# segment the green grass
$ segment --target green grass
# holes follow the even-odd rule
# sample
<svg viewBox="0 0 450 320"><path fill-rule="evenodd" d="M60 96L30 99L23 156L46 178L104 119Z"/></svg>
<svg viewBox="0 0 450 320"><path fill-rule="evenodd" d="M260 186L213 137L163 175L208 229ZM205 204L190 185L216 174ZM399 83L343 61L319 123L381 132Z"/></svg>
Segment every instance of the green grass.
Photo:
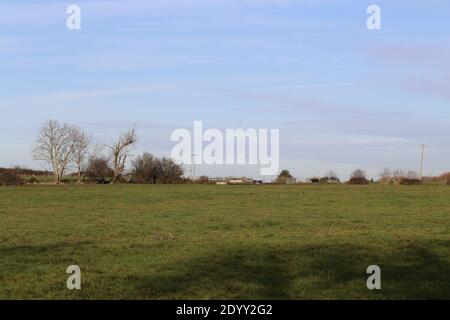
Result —
<svg viewBox="0 0 450 320"><path fill-rule="evenodd" d="M450 187L446 186L286 186L116 185L112 186L29 186L14 188L0 188L0 299L56 298L69 299L168 299L361 299L450 298ZM82 273L82 290L72 292L66 288L66 267L73 264L80 265ZM382 268L382 291L369 291L366 286L366 268L374 263Z"/></svg>

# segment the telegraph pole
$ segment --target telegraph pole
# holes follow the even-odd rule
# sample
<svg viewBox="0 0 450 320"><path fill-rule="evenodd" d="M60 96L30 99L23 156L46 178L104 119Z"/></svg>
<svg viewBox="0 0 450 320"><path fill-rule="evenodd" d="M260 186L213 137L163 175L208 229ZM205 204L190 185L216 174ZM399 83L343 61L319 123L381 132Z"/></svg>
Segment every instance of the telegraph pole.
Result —
<svg viewBox="0 0 450 320"><path fill-rule="evenodd" d="M192 158L192 162L193 168L192 166L193 174L193 182L197 181L196 180L196 173L195 169L196 171L195 165L196 157L195 159L196 155L195 154L191 154Z"/></svg>
<svg viewBox="0 0 450 320"><path fill-rule="evenodd" d="M420 144L421 150L421 154L420 171L420 179L422 179L423 175L423 169L424 155L424 151L426 146L424 144Z"/></svg>

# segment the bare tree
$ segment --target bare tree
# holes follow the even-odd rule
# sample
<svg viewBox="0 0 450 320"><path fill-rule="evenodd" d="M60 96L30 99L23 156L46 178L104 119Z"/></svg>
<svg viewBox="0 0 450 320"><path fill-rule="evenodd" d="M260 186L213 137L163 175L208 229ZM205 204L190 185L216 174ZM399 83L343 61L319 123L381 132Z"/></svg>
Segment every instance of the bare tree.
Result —
<svg viewBox="0 0 450 320"><path fill-rule="evenodd" d="M78 183L81 183L82 175L82 169L86 162L88 157L88 150L90 142L90 139L87 133L78 128L74 128L72 134L73 134L74 148L74 158L73 160L75 164L77 172L77 177Z"/></svg>
<svg viewBox="0 0 450 320"><path fill-rule="evenodd" d="M129 152L131 147L137 142L137 136L135 126L132 129L125 131L120 135L118 140L115 144L106 146L110 149L111 160L112 164L112 168L114 172L113 177L111 183L115 183L117 179L124 171L127 158L130 156Z"/></svg>
<svg viewBox="0 0 450 320"><path fill-rule="evenodd" d="M74 143L73 134L76 128L65 123L61 124L55 120L47 120L42 126L38 137L35 142L33 153L34 159L45 161L51 165L54 175L54 184L60 184L65 171L74 158Z"/></svg>
<svg viewBox="0 0 450 320"><path fill-rule="evenodd" d="M395 177L394 178L394 173L391 169L386 167L386 168L383 169L379 174L380 177L379 182L383 184L390 184L394 183Z"/></svg>
<svg viewBox="0 0 450 320"><path fill-rule="evenodd" d="M379 177L380 175L380 180L388 180L392 178L393 174L392 170L389 168L385 168L380 172Z"/></svg>
<svg viewBox="0 0 450 320"><path fill-rule="evenodd" d="M403 170L397 169L392 173L392 174L394 178L401 178L405 177L405 172Z"/></svg>

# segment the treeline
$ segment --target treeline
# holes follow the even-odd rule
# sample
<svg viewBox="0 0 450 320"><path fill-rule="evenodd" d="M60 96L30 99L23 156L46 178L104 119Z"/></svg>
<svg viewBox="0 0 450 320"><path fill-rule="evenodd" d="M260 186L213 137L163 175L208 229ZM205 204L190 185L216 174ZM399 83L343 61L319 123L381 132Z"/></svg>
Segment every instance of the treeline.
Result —
<svg viewBox="0 0 450 320"><path fill-rule="evenodd" d="M41 182L35 176L52 175L54 184L61 184L68 175L75 176L78 183L88 182L93 183L114 183L119 182L142 183L174 183L182 180L183 172L182 168L170 159L164 158L158 158L149 153L145 153L131 161L131 152L138 139L135 127L121 132L113 144L101 146L93 146L91 137L79 127L65 123L61 123L56 120L48 120L41 127L33 147L33 158L47 163L52 171L38 171L19 168L5 169L0 172L0 185L18 185L26 182L31 183ZM33 176L24 182L23 176ZM131 162L131 171L127 169Z"/></svg>
<svg viewBox="0 0 450 320"><path fill-rule="evenodd" d="M437 183L450 185L450 172L444 173L438 176L422 177L416 172L412 170L408 171L398 170L392 170L386 167L379 175L379 180L369 179L365 171L360 169L357 169L352 172L347 184L361 185L373 183L403 185L418 185L426 183ZM320 184L339 184L341 182L337 175L334 171L330 171L322 177L315 177L307 179L307 183ZM296 179L290 174L288 170L282 170L275 181L278 184L287 184Z"/></svg>
<svg viewBox="0 0 450 320"><path fill-rule="evenodd" d="M39 180L35 177L47 176L52 174L50 171L34 170L17 166L12 168L0 168L0 186L21 185L27 183L34 183Z"/></svg>
<svg viewBox="0 0 450 320"><path fill-rule="evenodd" d="M0 174L5 173L12 173L24 176L48 176L52 174L52 172L51 171L39 170L35 170L22 167L18 166L16 166L12 168L0 168Z"/></svg>
<svg viewBox="0 0 450 320"><path fill-rule="evenodd" d="M183 174L182 168L170 159L164 157L162 158L158 158L149 153L145 153L142 155L137 157L132 162L130 173L120 175L116 182L127 183L152 184L164 184L184 182L182 178ZM88 183L95 183L104 184L113 182L114 172L107 158L99 157L93 157L88 160L85 172L82 173Z"/></svg>
<svg viewBox="0 0 450 320"><path fill-rule="evenodd" d="M26 183L38 183L42 182L41 176L52 177L54 184L72 181L74 176L78 183L95 183L104 184L120 182L125 183L155 184L168 183L215 183L205 176L194 181L183 178L183 171L181 167L170 159L164 157L158 158L149 153L140 154L132 160L131 152L138 139L135 127L121 132L115 142L109 145L100 146L91 144L92 138L85 132L76 126L54 120L48 120L41 127L33 148L33 159L46 162L52 171L39 171L19 167L9 168L0 168L0 185L18 185ZM412 185L426 183L443 183L450 184L450 173L445 173L436 177L422 177L414 171L408 171L384 169L381 173L377 183L389 184ZM363 184L376 183L373 179L369 180L365 171L358 169L353 171L347 184ZM324 177L308 179L310 183L341 183L335 171L330 171ZM274 182L280 184L292 184L298 181L286 170L282 170ZM64 180L68 175L73 177L69 180Z"/></svg>

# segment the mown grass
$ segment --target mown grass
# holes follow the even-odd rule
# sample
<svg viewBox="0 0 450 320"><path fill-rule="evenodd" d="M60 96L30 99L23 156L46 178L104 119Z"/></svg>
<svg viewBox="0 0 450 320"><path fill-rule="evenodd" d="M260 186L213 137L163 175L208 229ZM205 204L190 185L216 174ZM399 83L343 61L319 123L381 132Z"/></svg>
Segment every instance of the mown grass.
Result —
<svg viewBox="0 0 450 320"><path fill-rule="evenodd" d="M419 186L273 186L127 185L87 186L29 186L13 188L0 188L0 299L266 299L450 299L450 186ZM369 291L366 286L366 268L374 263L382 268L382 291ZM66 267L73 264L79 265L82 272L82 290L72 292L66 288Z"/></svg>

